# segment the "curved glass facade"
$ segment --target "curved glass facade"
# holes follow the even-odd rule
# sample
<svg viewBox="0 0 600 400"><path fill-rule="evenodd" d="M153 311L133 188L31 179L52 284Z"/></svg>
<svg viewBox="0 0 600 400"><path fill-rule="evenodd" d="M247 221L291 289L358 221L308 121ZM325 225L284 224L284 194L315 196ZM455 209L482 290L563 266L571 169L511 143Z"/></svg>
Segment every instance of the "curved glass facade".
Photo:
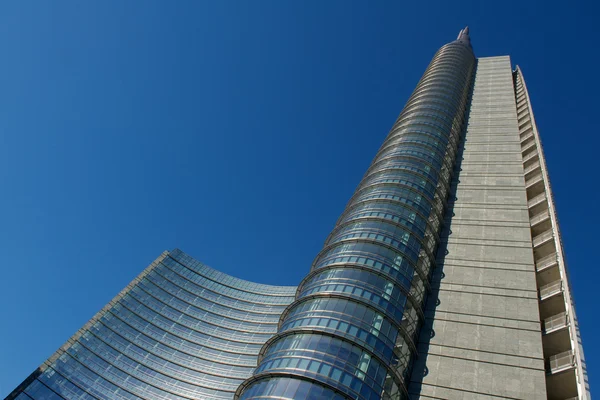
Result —
<svg viewBox="0 0 600 400"><path fill-rule="evenodd" d="M295 300L282 314L277 334L265 344L259 355L259 363L253 375L237 391L236 398L246 400L271 396L278 398L303 398L306 393L331 393L325 397L360 399L397 399L407 397L406 380L409 375L411 362L416 353L416 337L423 320L423 304L433 266L459 140L463 131L475 60L469 41L468 32L462 32L458 40L442 47L436 54L345 209L314 263L310 273L298 287Z"/></svg>
<svg viewBox="0 0 600 400"><path fill-rule="evenodd" d="M178 249L161 256L102 310L7 398L44 400L65 399L231 399L239 385L251 374L257 363L257 356L263 344L275 333L280 314L293 299L296 288L256 284L235 278L203 265Z"/></svg>

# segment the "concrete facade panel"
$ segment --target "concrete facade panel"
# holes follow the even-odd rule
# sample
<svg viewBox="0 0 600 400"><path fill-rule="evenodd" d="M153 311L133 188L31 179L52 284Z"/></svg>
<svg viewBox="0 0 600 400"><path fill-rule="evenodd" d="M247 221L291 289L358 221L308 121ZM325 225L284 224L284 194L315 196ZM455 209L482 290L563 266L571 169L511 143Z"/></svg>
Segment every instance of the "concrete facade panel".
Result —
<svg viewBox="0 0 600 400"><path fill-rule="evenodd" d="M415 375L423 374L421 393L425 396L441 399L483 399L487 398L494 399L504 398L517 399L546 399L544 372L536 369L522 368L503 364L469 360L458 357L430 354L426 366L418 360L415 366ZM426 398L418 395L412 397L413 399Z"/></svg>
<svg viewBox="0 0 600 400"><path fill-rule="evenodd" d="M503 209L483 208L479 207L477 208L455 207L453 211L455 216L455 225L466 223L479 222L483 224L494 222L497 221L504 224L517 223L529 229L529 223L525 220L528 216L528 211L525 209Z"/></svg>
<svg viewBox="0 0 600 400"><path fill-rule="evenodd" d="M438 254L438 265L432 280L432 295L427 304L425 326L419 338L419 357L416 362L409 388L412 398L472 399L546 399L544 359L542 348L538 298L519 134L510 59L506 57L479 58L475 78L470 112L461 154L460 170L454 180L454 201L448 206L445 229Z"/></svg>

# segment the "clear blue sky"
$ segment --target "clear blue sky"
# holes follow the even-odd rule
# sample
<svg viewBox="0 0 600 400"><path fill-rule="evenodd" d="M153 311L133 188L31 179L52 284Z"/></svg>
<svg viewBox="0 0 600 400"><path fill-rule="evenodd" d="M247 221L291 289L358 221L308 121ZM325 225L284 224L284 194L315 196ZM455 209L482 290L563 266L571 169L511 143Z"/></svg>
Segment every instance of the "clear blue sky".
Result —
<svg viewBox="0 0 600 400"><path fill-rule="evenodd" d="M599 215L585 203L598 204L598 92L598 6L593 2L499 2L477 1L440 2L260 1L247 2L215 1L112 1L0 2L0 148L0 249L3 255L0 294L0 398L6 395L161 252L177 247L209 265L239 277L267 283L297 284L309 266L435 51L468 23L477 56L511 55L524 72L545 147L563 233L592 386L600 386L600 342L595 339L599 271L596 252Z"/></svg>

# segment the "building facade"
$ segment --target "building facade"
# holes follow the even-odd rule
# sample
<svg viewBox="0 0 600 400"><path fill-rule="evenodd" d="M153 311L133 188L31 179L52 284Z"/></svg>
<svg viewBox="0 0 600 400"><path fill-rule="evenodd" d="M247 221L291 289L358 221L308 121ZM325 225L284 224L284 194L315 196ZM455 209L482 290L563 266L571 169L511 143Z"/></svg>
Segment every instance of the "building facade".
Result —
<svg viewBox="0 0 600 400"><path fill-rule="evenodd" d="M257 284L234 278L203 265L179 250L175 250L161 255L19 386L7 399L30 399L48 400L69 399L231 399L239 385L249 376L256 365L257 356L264 342L276 332L278 319L283 311L294 299L295 287L283 287Z"/></svg>
<svg viewBox="0 0 600 400"><path fill-rule="evenodd" d="M569 289L558 227L542 150L522 74L519 68L512 72L510 57L479 58L474 75L470 110L448 205L436 269L432 279L432 294L425 309L426 322L419 339L419 353L410 384L410 392L425 398L453 398L590 399L584 360Z"/></svg>
<svg viewBox="0 0 600 400"><path fill-rule="evenodd" d="M8 399L302 399L591 399L562 245L544 157L523 76L518 66L513 72L509 56L475 58L467 29L437 52L299 287L264 286L233 278L202 265L179 250L164 253L11 394Z"/></svg>

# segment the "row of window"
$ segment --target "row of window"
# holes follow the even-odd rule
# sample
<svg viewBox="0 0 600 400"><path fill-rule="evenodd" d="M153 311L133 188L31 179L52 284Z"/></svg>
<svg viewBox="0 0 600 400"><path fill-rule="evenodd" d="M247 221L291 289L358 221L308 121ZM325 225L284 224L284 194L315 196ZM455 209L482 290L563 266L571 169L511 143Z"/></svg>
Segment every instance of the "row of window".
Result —
<svg viewBox="0 0 600 400"><path fill-rule="evenodd" d="M431 79L437 77L446 77L457 82L461 82L464 88L466 81L470 79L470 74L464 59L463 55L454 53L454 55L452 52L440 53L432 60L418 84L417 87Z"/></svg>
<svg viewBox="0 0 600 400"><path fill-rule="evenodd" d="M289 348L285 351L267 356L255 372L258 373L264 370L295 369L321 375L336 381L337 385L343 384L357 392L361 392L344 381L343 372L363 382L376 392L382 393L387 372L386 368L369 353L357 346L353 346L348 342L333 337L313 334L314 335L305 335L289 336L285 338L290 347L297 343L299 338L303 336L308 336L319 341L318 345L323 351L308 347L297 347Z"/></svg>
<svg viewBox="0 0 600 400"><path fill-rule="evenodd" d="M141 332L157 341L191 354L201 354L208 359L217 359L224 364L232 364L244 366L254 366L256 355L260 349L260 345L213 340L210 335L195 336L191 330L171 330L159 323L149 321L128 309L126 304L118 303L111 310L102 317L102 321L126 332L130 326L135 331Z"/></svg>
<svg viewBox="0 0 600 400"><path fill-rule="evenodd" d="M446 138L440 141L438 136L430 133L424 132L421 126L418 131L413 127L405 127L390 135L383 145L380 151L381 155L376 158L377 161L381 160L387 152L394 148L401 147L409 143L421 146L429 152L430 152L429 148L431 148L441 156L440 160L446 159L449 157L454 157L456 153L456 149L452 140L450 144ZM428 160L420 160L424 162Z"/></svg>
<svg viewBox="0 0 600 400"><path fill-rule="evenodd" d="M367 327L362 324L363 328L358 327L362 322L348 319L342 319L338 316L329 317L320 313L318 317L311 317L310 314L317 314L314 312L308 312L306 317L295 317L283 324L281 332L286 332L303 328L307 328L316 329L322 332L328 332L340 336L345 337L377 354L383 359L391 359L395 343L390 343L388 338L372 327Z"/></svg>
<svg viewBox="0 0 600 400"><path fill-rule="evenodd" d="M176 287L183 289L185 292L185 299L193 304L201 300L207 302L214 304L217 307L238 312L247 314L250 319L260 321L269 321L272 319L276 319L285 307L284 305L269 305L254 303L225 296L201 286L196 283L192 282L180 275L178 270L173 270L162 264L159 264L150 272ZM194 300L198 297L200 300Z"/></svg>
<svg viewBox="0 0 600 400"><path fill-rule="evenodd" d="M438 99L437 101L430 100L428 101L417 101L407 104L403 112L407 113L418 110L431 110L442 113L451 120L454 118L455 112L454 107L447 102Z"/></svg>
<svg viewBox="0 0 600 400"><path fill-rule="evenodd" d="M432 173L430 169L415 166L410 164L409 160L416 160L412 156L400 155L402 156L395 155L390 157L385 157L388 159L380 164L377 164L375 168L367 173L364 178L368 178L372 174L377 174L386 171L394 171L398 170L407 171L412 174L419 175L427 179L433 186L437 186L439 182L439 175Z"/></svg>
<svg viewBox="0 0 600 400"><path fill-rule="evenodd" d="M188 255L177 249L171 252L170 256L187 267L199 271L203 276L216 282L246 291L264 296L273 297L279 296L288 297L294 292L294 287L288 286L279 286L262 284L243 280L226 274L209 267L205 265Z"/></svg>
<svg viewBox="0 0 600 400"><path fill-rule="evenodd" d="M128 295L133 297L157 313L181 324L189 328L203 332L211 335L215 335L233 340L258 343L263 342L274 333L276 328L270 324L264 327L270 327L270 331L266 332L247 332L242 321L231 323L225 319L220 320L216 318L212 319L207 316L194 316L187 313L183 310L176 308L178 301L175 299L159 298L156 289L152 289L141 282L129 291ZM166 300L169 304L165 303Z"/></svg>
<svg viewBox="0 0 600 400"><path fill-rule="evenodd" d="M293 297L294 287L286 286L276 286L260 284L247 281L236 278L223 273L204 265L186 254L178 250L174 250L169 256L162 261L167 265L174 263L180 263L197 274L204 278L220 285L224 289L228 288L243 292L235 296L253 295L260 299L266 298L276 303L281 301L286 302L289 297ZM283 297L283 299L278 299L278 297Z"/></svg>
<svg viewBox="0 0 600 400"><path fill-rule="evenodd" d="M464 86L464 80L456 77L447 79L442 76L444 75L437 75L433 74L433 76L424 76L419 82L414 92L421 92L428 91L431 89L443 89L447 93L451 95L455 96L455 98L460 99L463 93L462 86ZM410 97L407 105L410 105ZM403 116L402 112L400 115Z"/></svg>
<svg viewBox="0 0 600 400"><path fill-rule="evenodd" d="M329 269L311 279L303 284L301 293L299 299L306 291L306 295L316 292L308 292L318 287L318 291L325 291L351 293L361 297L370 298L372 302L374 297L369 297L366 293L362 293L361 290L367 290L374 293L380 293L382 298L395 304L399 308L404 308L406 300L406 294L410 289L410 284L401 286L398 283L395 279L377 274L372 271L346 267L346 268ZM351 289L352 285L356 288ZM343 286L344 285L349 285L349 287Z"/></svg>
<svg viewBox="0 0 600 400"><path fill-rule="evenodd" d="M408 100L407 105L424 101L434 100L442 102L458 110L460 108L462 97L462 93L453 92L444 87L432 87L430 86L426 88L417 86L417 87Z"/></svg>
<svg viewBox="0 0 600 400"><path fill-rule="evenodd" d="M459 136L452 134L448 135L447 133L427 125L408 125L398 129L392 130L389 134L381 148L381 150L386 150L388 147L393 146L402 141L403 138L417 137L423 140L431 140L438 141L444 150L445 157L449 156L454 157L458 150Z"/></svg>
<svg viewBox="0 0 600 400"><path fill-rule="evenodd" d="M370 260L374 260L378 261L383 265L387 265L408 277L412 276L415 271L414 265L410 261L406 259L396 250L390 249L373 243L359 242L352 242L350 243L343 243L326 251L320 255L316 262L316 269L322 267L328 258L336 256L343 257L350 257L354 256L358 259L365 256ZM364 262L368 264L367 258Z"/></svg>
<svg viewBox="0 0 600 400"><path fill-rule="evenodd" d="M441 168L445 158L445 154L440 155L437 151L428 149L429 146L424 146L423 143L418 143L413 141L411 142L405 143L401 146L398 145L384 149L376 156L376 160L386 157L408 155L427 162L437 171Z"/></svg>
<svg viewBox="0 0 600 400"><path fill-rule="evenodd" d="M368 239L372 241L377 241L396 248L400 251L415 263L417 262L420 251L420 243L413 238L414 246L409 246L404 239L398 240L390 235L380 233L376 231L375 232L367 230L350 232L338 235L329 241L328 243L336 243L351 239Z"/></svg>
<svg viewBox="0 0 600 400"><path fill-rule="evenodd" d="M361 182L359 189L365 186L373 185L379 183L395 183L401 185L407 186L414 189L422 195L433 201L435 195L436 187L421 176L412 172L404 170L405 171L383 170L370 175Z"/></svg>
<svg viewBox="0 0 600 400"><path fill-rule="evenodd" d="M393 345L397 337L398 330L387 316L382 312L350 299L336 298L312 298L298 303L285 317L282 327L286 325L287 322L297 318L305 318L312 317L317 318L322 317L326 319L327 327L341 332L345 332L349 329L348 325L352 325L370 332L373 336L382 338L385 343ZM326 321L313 321L318 324L324 324ZM375 343L366 342L375 347ZM381 348L379 351L385 351Z"/></svg>
<svg viewBox="0 0 600 400"><path fill-rule="evenodd" d="M50 374L53 369L58 374L67 377L75 385L81 388L85 388L88 393L96 398L110 400L115 398L119 399L136 400L140 398L147 398L151 395L158 399L171 399L171 396L167 397L164 395L164 391L149 385L134 378L128 380L130 386L125 386L127 390L115 384L110 377L107 380L101 373L95 373L95 366L91 363L85 363L85 358L77 357L69 353L63 353L58 360L53 363L52 368L45 371L44 375ZM177 400L181 397L173 395ZM125 380L127 375L120 371L121 374L125 375Z"/></svg>
<svg viewBox="0 0 600 400"><path fill-rule="evenodd" d="M431 208L425 213L424 207L412 200L417 196L414 192L410 194L411 199L404 195L391 194L387 186L373 186L368 189L364 190L362 194L351 202L339 219L336 227L328 239L327 244L333 241L333 237L338 236L338 231L347 225L352 224L354 213L369 209L376 209L387 210L397 215L402 217L398 222L406 227L399 226L398 228L408 230L409 233L414 234L419 233L418 239L419 249L428 227L431 233L437 233L440 223L440 217L437 212L431 213ZM444 197L448 189L440 187L434 202L438 202L440 198ZM408 189L400 187L398 191L408 191ZM418 196L416 200L423 201L422 197Z"/></svg>
<svg viewBox="0 0 600 400"><path fill-rule="evenodd" d="M378 186L364 187L360 187L361 194L351 201L354 203L375 199L388 199L405 204L417 210L423 215L429 215L432 206L431 204L431 200L425 198L412 189L401 185L376 185Z"/></svg>
<svg viewBox="0 0 600 400"><path fill-rule="evenodd" d="M340 220L341 223L354 219L356 215L361 215L366 211L375 211L393 214L394 218L391 219L406 226L411 234L415 234L418 238L423 238L427 225L427 219L409 208L397 203L388 201L368 201L349 205Z"/></svg>
<svg viewBox="0 0 600 400"><path fill-rule="evenodd" d="M156 278L155 274L149 274L136 284L146 292L177 310L196 319L201 319L206 322L224 327L228 327L234 330L240 330L259 333L274 333L272 324L273 320L255 322L247 319L247 313L238 313L233 310L227 312L226 308L220 307L214 303L205 300L201 298L195 298L191 297L189 300L197 304L193 304L186 300L182 300L180 296L184 295L182 290L174 288L162 279ZM222 314L218 312L228 313Z"/></svg>
<svg viewBox="0 0 600 400"><path fill-rule="evenodd" d="M335 387L339 390L344 392L352 398L359 398L367 400L380 400L384 389L380 386L375 384L372 379L358 377L357 374L365 373L358 368L350 369L340 365L336 366L329 363L335 359L328 358L328 362L320 360L316 357L316 353L312 352L304 355L309 358L283 357L267 361L259 366L255 373L257 374L264 371L269 371L269 373L283 373L287 372L311 378L317 381L321 381L327 384ZM389 382L391 387L391 383L389 380L382 383Z"/></svg>
<svg viewBox="0 0 600 400"><path fill-rule="evenodd" d="M247 353L260 348L261 344L268 338L268 335L248 335L245 338L240 332L240 335L234 335L227 329L204 324L200 321L194 320L190 322L182 318L180 313L169 312L166 306L155 305L150 296L142 296L133 293L129 293L120 300L120 303L136 314L157 326L163 329L195 342L200 343L204 342L211 343L216 347L233 352Z"/></svg>
<svg viewBox="0 0 600 400"><path fill-rule="evenodd" d="M258 381L244 391L239 400L248 400L270 398L275 399L287 399L291 400L296 399L333 400L347 400L347 397L335 392L334 391L319 384L295 378L285 377L275 377Z"/></svg>
<svg viewBox="0 0 600 400"><path fill-rule="evenodd" d="M407 132L402 134L391 137L384 143L385 146L393 144L397 146L403 146L409 143L413 143L432 148L442 157L446 157L448 144L448 140L441 141L436 137L434 137L420 133L411 132Z"/></svg>
<svg viewBox="0 0 600 400"><path fill-rule="evenodd" d="M159 356L165 359L193 369L214 375L219 375L242 378L247 377L251 371L251 366L245 366L231 365L231 360L228 364L225 360L221 360L217 363L207 354L200 352L193 354L188 353L178 347L173 347L139 332L124 323L118 323L119 321L115 316L109 320L102 318L91 327L90 331L103 339L101 340L112 342L108 337L117 335L124 339L115 339L118 340L125 340L133 346L137 346L145 352L151 353Z"/></svg>
<svg viewBox="0 0 600 400"><path fill-rule="evenodd" d="M302 283L301 289L304 290L312 285L322 283L320 282L355 281L363 282L366 285L375 287L382 286L382 280L389 281L395 285L397 285L409 290L411 286L411 277L401 276L399 279L393 276L385 275L382 276L381 272L371 268L353 268L350 266L345 267L331 268L322 271Z"/></svg>
<svg viewBox="0 0 600 400"><path fill-rule="evenodd" d="M99 340L115 348L127 356L141 363L159 371L163 371L167 374L175 373L174 377L181 376L183 380L188 375L190 380L200 379L198 383L215 381L220 382L226 382L232 379L245 379L251 372L249 368L229 366L190 356L183 358L181 353L162 346L151 348L146 347L142 341L131 342L123 336L111 330L100 323L96 323L89 331L84 334L84 338L95 338L92 340Z"/></svg>
<svg viewBox="0 0 600 400"><path fill-rule="evenodd" d="M399 119L393 126L391 130L393 133L393 131L406 128L407 129L415 129L423 127L427 127L446 132L450 135L456 134L451 127L441 124L429 118L419 117L414 117L410 119ZM384 149L387 146L383 146Z"/></svg>
<svg viewBox="0 0 600 400"><path fill-rule="evenodd" d="M25 393L21 393L17 398L17 400L26 400L30 399L39 400L63 400L63 397L62 397L45 385L39 381L35 380L25 389Z"/></svg>
<svg viewBox="0 0 600 400"><path fill-rule="evenodd" d="M407 271L398 269L395 265L393 267L386 263L371 257L373 255L366 254L359 256L334 256L338 253L326 253L319 259L319 263L313 268L316 270L327 268L333 268L331 266L347 264L360 265L365 268L371 269L382 272L391 278L401 282L405 282L412 279L414 274L414 270Z"/></svg>
<svg viewBox="0 0 600 400"><path fill-rule="evenodd" d="M149 368L141 366L124 357L108 361L103 358L111 356L108 352L99 351L99 356L79 342L75 342L67 351L68 355L79 362L84 367L76 372L77 376L69 375L69 378L79 379L83 369L88 369L91 373L85 374L86 379L85 386L99 386L114 391L119 387L141 397L174 398L166 393L174 395L178 399L190 399L197 395L197 386L191 385L172 379L165 378ZM96 385L97 377L101 377L105 381L100 385Z"/></svg>
<svg viewBox="0 0 600 400"><path fill-rule="evenodd" d="M299 297L304 297L318 293L334 293L345 294L352 298L360 301L364 301L387 312L385 313L399 322L402 318L404 305L406 301L406 296L403 292L401 297L394 302L386 299L386 294L380 295L369 289L359 286L361 283L351 284L329 284L325 282L319 285L315 285L303 291Z"/></svg>
<svg viewBox="0 0 600 400"><path fill-rule="evenodd" d="M50 367L45 370L37 379L60 396L66 399L90 400L98 398L100 396L94 396L75 384L52 368ZM40 398L37 396L36 400Z"/></svg>
<svg viewBox="0 0 600 400"><path fill-rule="evenodd" d="M88 331L78 339L86 348L98 355L113 365L126 365L135 369L134 377L138 371L143 370L145 375L149 374L163 380L173 379L184 384L234 391L244 378L234 378L211 375L182 366L148 352L116 335L99 337Z"/></svg>

